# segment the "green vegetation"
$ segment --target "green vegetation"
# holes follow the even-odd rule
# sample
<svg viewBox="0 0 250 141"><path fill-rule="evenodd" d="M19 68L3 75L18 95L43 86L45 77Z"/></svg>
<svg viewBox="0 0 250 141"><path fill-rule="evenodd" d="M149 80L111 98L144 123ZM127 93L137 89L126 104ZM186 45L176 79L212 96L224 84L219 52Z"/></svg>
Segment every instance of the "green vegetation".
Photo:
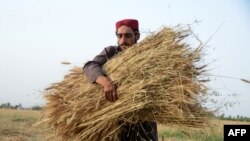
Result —
<svg viewBox="0 0 250 141"><path fill-rule="evenodd" d="M235 116L226 116L223 114L221 114L218 118L221 120L226 120L239 121L243 121L250 122L250 118L245 116L242 116L238 115L234 117Z"/></svg>
<svg viewBox="0 0 250 141"><path fill-rule="evenodd" d="M38 105L33 106L30 108L23 108L23 107L21 103L17 105L13 105L8 102L9 103L6 103L0 104L0 109L19 109L34 110L42 110L43 107Z"/></svg>
<svg viewBox="0 0 250 141"><path fill-rule="evenodd" d="M190 132L190 130L188 134L188 132L186 132L179 130L173 132L165 130L160 136L162 138L167 139L174 138L175 140L182 141L190 140L195 141L222 141L223 139L223 135L215 134L208 135L208 134L201 132L198 131L194 132Z"/></svg>
<svg viewBox="0 0 250 141"><path fill-rule="evenodd" d="M9 103L4 103L0 105L0 108L5 109L19 109L17 108L21 109L23 108L22 105L23 104L19 104L14 106L12 105L8 102Z"/></svg>

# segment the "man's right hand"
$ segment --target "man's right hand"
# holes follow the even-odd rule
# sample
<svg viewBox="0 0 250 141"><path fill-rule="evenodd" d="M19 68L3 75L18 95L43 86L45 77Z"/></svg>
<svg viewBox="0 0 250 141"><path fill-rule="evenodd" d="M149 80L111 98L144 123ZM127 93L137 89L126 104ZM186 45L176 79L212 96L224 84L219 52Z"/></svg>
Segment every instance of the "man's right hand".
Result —
<svg viewBox="0 0 250 141"><path fill-rule="evenodd" d="M103 86L103 91L105 95L105 98L108 100L113 102L117 100L118 99L117 92L117 87L108 77L101 75L103 76L99 76L96 80L96 84L97 83Z"/></svg>

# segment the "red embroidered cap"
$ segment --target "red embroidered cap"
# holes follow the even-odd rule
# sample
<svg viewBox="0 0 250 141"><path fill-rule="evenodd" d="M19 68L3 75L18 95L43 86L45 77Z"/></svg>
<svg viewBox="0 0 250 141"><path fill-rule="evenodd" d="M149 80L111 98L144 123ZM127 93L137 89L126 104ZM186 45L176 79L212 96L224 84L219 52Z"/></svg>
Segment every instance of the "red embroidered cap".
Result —
<svg viewBox="0 0 250 141"><path fill-rule="evenodd" d="M123 25L129 26L130 27L135 31L139 31L138 27L139 28L138 20L134 19L124 19L122 20L121 20L117 22L116 23L116 30Z"/></svg>

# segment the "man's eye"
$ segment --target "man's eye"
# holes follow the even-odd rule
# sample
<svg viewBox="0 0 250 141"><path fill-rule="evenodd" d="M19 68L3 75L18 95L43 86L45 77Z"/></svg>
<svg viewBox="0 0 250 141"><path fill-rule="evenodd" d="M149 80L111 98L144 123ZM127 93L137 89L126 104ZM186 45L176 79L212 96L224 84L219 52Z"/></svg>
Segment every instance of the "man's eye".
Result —
<svg viewBox="0 0 250 141"><path fill-rule="evenodd" d="M118 39L119 38L122 38L122 34L117 34Z"/></svg>
<svg viewBox="0 0 250 141"><path fill-rule="evenodd" d="M128 38L132 37L132 34L128 33L127 33L125 34L124 34L126 38Z"/></svg>
<svg viewBox="0 0 250 141"><path fill-rule="evenodd" d="M124 36L126 38L131 38L132 36L132 34L130 33L126 33L122 34L118 33L116 34L118 38L122 38Z"/></svg>

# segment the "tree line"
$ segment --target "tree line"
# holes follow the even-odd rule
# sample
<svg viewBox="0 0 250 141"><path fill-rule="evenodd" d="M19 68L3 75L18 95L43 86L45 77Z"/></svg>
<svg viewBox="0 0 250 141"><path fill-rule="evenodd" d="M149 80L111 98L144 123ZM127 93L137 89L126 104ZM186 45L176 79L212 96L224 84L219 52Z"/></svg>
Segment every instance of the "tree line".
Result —
<svg viewBox="0 0 250 141"><path fill-rule="evenodd" d="M234 116L228 115L230 116L225 116L225 114L221 114L218 118L222 120L227 120L240 121L245 121L250 122L250 118L245 116L237 115L238 116Z"/></svg>
<svg viewBox="0 0 250 141"><path fill-rule="evenodd" d="M42 110L43 107L38 105L33 106L29 108L24 108L21 103L16 105L12 105L11 103L7 102L8 103L4 103L0 105L0 109L22 109L37 110Z"/></svg>

